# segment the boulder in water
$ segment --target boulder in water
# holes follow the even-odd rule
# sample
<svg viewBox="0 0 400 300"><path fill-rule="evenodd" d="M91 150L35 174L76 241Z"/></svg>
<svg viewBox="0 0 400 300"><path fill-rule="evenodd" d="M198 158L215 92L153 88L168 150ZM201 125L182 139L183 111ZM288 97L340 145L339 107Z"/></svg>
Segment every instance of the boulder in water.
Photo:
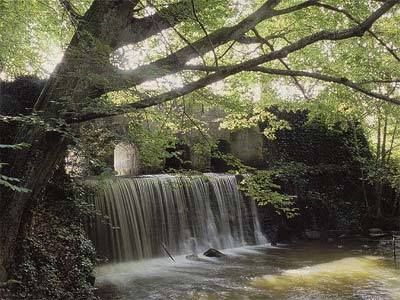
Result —
<svg viewBox="0 0 400 300"><path fill-rule="evenodd" d="M205 252L203 254L204 256L211 257L222 257L226 255L221 252L213 248L211 248L209 249Z"/></svg>

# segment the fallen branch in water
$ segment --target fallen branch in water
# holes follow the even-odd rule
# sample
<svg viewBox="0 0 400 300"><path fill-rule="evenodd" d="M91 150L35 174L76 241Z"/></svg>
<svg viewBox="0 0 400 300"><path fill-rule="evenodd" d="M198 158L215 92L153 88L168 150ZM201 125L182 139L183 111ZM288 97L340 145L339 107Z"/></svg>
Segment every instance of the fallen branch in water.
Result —
<svg viewBox="0 0 400 300"><path fill-rule="evenodd" d="M163 249L168 255L171 259L171 260L175 262L174 258L172 256L168 250L167 249L166 245L163 243L161 243L161 245Z"/></svg>

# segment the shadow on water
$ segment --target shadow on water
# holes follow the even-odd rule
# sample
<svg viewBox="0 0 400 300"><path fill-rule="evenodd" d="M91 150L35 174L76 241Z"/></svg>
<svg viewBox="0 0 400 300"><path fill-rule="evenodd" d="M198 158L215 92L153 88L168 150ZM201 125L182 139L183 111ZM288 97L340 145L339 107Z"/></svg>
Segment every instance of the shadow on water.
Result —
<svg viewBox="0 0 400 300"><path fill-rule="evenodd" d="M371 249L362 249L358 246L348 246L340 249L334 246L323 246L319 244L309 243L282 247L256 246L224 250L227 256L220 259L201 257L201 261L191 261L182 256L176 257L176 263L166 258L103 266L98 269L98 277L99 295L104 299L186 299L190 300L239 299L256 300L260 299L283 300L305 299L309 300L400 300L400 270L394 266L393 261L378 255Z"/></svg>

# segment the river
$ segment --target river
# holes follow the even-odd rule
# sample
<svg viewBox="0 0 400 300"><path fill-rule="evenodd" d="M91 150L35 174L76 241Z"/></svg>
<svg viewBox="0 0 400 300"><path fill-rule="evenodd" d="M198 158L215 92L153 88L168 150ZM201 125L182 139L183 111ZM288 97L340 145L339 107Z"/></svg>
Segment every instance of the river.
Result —
<svg viewBox="0 0 400 300"><path fill-rule="evenodd" d="M393 259L383 257L370 247L364 246L322 245L318 243L302 243L289 246L274 247L267 245L250 246L223 250L226 256L222 258L211 258L200 256L200 261L187 260L184 256L174 256L175 262L168 258L160 258L134 262L105 265L97 269L98 294L104 299L132 300L136 299L217 300L223 299L236 300L302 300L400 300L400 268L395 265Z"/></svg>

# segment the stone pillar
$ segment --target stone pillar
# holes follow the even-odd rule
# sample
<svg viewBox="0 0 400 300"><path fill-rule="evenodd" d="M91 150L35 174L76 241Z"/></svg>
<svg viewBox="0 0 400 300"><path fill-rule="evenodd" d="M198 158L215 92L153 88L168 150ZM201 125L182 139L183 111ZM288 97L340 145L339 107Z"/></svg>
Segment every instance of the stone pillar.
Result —
<svg viewBox="0 0 400 300"><path fill-rule="evenodd" d="M136 145L132 143L120 142L122 143L117 144L114 150L114 168L118 175L130 175L132 176L139 175L140 169L140 164L139 153L138 149Z"/></svg>

